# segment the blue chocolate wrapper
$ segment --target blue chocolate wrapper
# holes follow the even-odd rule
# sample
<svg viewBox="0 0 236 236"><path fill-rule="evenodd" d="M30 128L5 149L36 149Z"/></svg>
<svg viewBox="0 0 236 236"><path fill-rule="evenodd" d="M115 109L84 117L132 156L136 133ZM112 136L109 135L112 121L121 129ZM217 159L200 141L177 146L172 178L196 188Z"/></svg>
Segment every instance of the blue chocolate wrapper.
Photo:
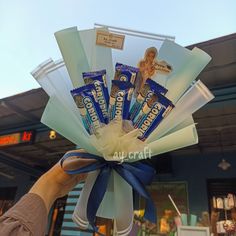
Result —
<svg viewBox="0 0 236 236"><path fill-rule="evenodd" d="M115 73L114 80L126 81L132 83L134 86L136 80L139 69L131 66L125 65L120 63L116 63L115 69Z"/></svg>
<svg viewBox="0 0 236 236"><path fill-rule="evenodd" d="M115 80L113 80L111 90L109 104L109 115L110 121L114 119L124 119L124 120L128 119L130 104L134 87L130 82Z"/></svg>
<svg viewBox="0 0 236 236"><path fill-rule="evenodd" d="M106 74L106 70L104 68L103 70L88 72L83 72L82 74L83 78L84 78L92 76L101 75Z"/></svg>
<svg viewBox="0 0 236 236"><path fill-rule="evenodd" d="M136 101L133 105L130 111L129 118L129 119L133 121L142 109L143 107L154 93L156 94L159 93L165 95L168 90L162 86L151 79L147 79L144 85L140 91L136 99Z"/></svg>
<svg viewBox="0 0 236 236"><path fill-rule="evenodd" d="M138 137L140 140L145 141L145 140L151 133L160 123L163 119L173 108L174 107L171 101L161 94L156 93L158 94L153 94L143 107L142 109L136 117L134 121L134 127L139 129L140 133Z"/></svg>
<svg viewBox="0 0 236 236"><path fill-rule="evenodd" d="M106 124L108 124L109 118L108 112L109 100L109 96L106 79L106 70L100 70L102 71L87 72L83 73L83 77L85 84L94 84L96 93L96 98L98 102L103 115L104 120Z"/></svg>
<svg viewBox="0 0 236 236"><path fill-rule="evenodd" d="M87 131L90 135L92 134L96 134L97 129L101 127L103 123L105 123L102 112L98 103L96 100L95 88L94 84L89 84L73 90L71 92L72 95L80 112L84 126Z"/></svg>

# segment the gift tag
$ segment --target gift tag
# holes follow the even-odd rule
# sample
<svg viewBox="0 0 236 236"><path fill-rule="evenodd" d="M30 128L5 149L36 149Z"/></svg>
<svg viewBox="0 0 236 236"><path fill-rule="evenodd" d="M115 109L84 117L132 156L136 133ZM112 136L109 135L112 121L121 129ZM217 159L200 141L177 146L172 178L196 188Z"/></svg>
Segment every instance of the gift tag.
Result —
<svg viewBox="0 0 236 236"><path fill-rule="evenodd" d="M124 35L111 33L103 30L97 30L96 39L96 45L104 46L105 47L109 47L111 48L123 50L125 37Z"/></svg>

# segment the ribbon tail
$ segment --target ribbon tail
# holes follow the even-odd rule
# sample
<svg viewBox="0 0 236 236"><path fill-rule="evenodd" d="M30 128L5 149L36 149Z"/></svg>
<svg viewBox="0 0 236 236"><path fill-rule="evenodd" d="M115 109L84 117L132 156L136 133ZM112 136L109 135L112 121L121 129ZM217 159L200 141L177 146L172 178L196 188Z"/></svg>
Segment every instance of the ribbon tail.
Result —
<svg viewBox="0 0 236 236"><path fill-rule="evenodd" d="M131 164L127 163L124 163L123 165L126 170L128 170L134 175L145 185L147 185L151 183L155 174L155 169L151 167L146 164L140 163L141 162L136 162Z"/></svg>
<svg viewBox="0 0 236 236"><path fill-rule="evenodd" d="M87 229L89 225L89 222L87 218L87 208L84 206L87 206L88 202L88 199L91 192L92 188L99 173L98 169L97 171L90 172L87 177L82 191L81 192L80 196L74 211L72 217L72 219L80 228Z"/></svg>
<svg viewBox="0 0 236 236"><path fill-rule="evenodd" d="M111 173L108 184L106 192L97 212L97 216L110 219L114 219L115 217L115 210L114 189L114 169Z"/></svg>
<svg viewBox="0 0 236 236"><path fill-rule="evenodd" d="M115 169L119 175L125 179L133 188L134 190L146 199L146 207L145 211L146 215L146 219L154 223L156 223L156 214L155 205L152 200L150 195L145 188L145 187L141 181L134 175L129 171L122 167L120 167ZM142 178L142 176L139 177Z"/></svg>
<svg viewBox="0 0 236 236"><path fill-rule="evenodd" d="M145 212L144 217L146 219L156 224L157 223L157 219L156 215L157 217L156 207L152 200L150 200L151 198L150 196L150 198L146 200Z"/></svg>
<svg viewBox="0 0 236 236"><path fill-rule="evenodd" d="M95 225L95 220L97 211L102 201L106 191L109 180L109 178L111 173L111 169L110 167L106 167L102 169L101 170L96 179L91 191L88 199L87 210L87 217L89 222L94 229L96 228Z"/></svg>
<svg viewBox="0 0 236 236"><path fill-rule="evenodd" d="M133 224L133 198L132 187L118 174L114 171L114 185L115 211L116 215L115 216L117 235L120 236L125 236L129 234L132 228Z"/></svg>

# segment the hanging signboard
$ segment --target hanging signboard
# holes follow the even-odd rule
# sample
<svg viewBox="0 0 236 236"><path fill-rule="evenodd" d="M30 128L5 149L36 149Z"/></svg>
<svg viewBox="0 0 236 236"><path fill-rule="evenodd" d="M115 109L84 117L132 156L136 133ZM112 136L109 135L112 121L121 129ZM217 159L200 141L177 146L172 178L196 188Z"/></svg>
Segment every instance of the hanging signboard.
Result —
<svg viewBox="0 0 236 236"><path fill-rule="evenodd" d="M5 135L1 135L0 138L0 147L15 145L22 144L32 143L34 139L35 133L34 131L21 131L23 132L14 133Z"/></svg>

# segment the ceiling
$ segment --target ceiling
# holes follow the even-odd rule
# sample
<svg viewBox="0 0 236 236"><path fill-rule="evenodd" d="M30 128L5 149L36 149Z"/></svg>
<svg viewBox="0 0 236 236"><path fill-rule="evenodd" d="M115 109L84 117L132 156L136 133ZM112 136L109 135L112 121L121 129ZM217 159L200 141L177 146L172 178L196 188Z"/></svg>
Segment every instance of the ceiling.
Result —
<svg viewBox="0 0 236 236"><path fill-rule="evenodd" d="M51 140L49 136L50 129L41 123L40 120L48 100L48 95L40 88L39 88L9 97L0 100L0 135L27 130L32 130L37 131L33 145L17 145L4 147L0 147L0 172L2 173L5 166L7 164L11 166L18 166L20 162L24 164L22 167L25 171L29 172L33 169L28 169L32 166L34 170L44 170L59 160L62 155L68 150L75 148L75 145L60 135L58 133L55 139ZM10 160L19 161L13 163L5 163ZM6 164L1 167L1 161ZM38 172L34 171L37 176Z"/></svg>
<svg viewBox="0 0 236 236"><path fill-rule="evenodd" d="M211 90L215 96L215 99L194 114L194 119L197 124L197 128L199 137L199 144L186 148L172 152L172 155L219 152L236 152L236 34L227 36L190 46L187 48L199 47L211 55L212 60L199 77ZM49 135L49 128L40 123L40 119L48 99L47 94L40 88L9 97L0 100L0 135L10 133L26 130L35 130L37 133L35 141L32 145L20 145L16 146L0 147L0 173L7 173L11 175L11 168L8 166L19 167L21 163L21 169L26 172L32 172L34 169L34 175L39 175L39 171L43 171L56 162L68 150L72 149L76 146L58 134L55 140L50 140Z"/></svg>

